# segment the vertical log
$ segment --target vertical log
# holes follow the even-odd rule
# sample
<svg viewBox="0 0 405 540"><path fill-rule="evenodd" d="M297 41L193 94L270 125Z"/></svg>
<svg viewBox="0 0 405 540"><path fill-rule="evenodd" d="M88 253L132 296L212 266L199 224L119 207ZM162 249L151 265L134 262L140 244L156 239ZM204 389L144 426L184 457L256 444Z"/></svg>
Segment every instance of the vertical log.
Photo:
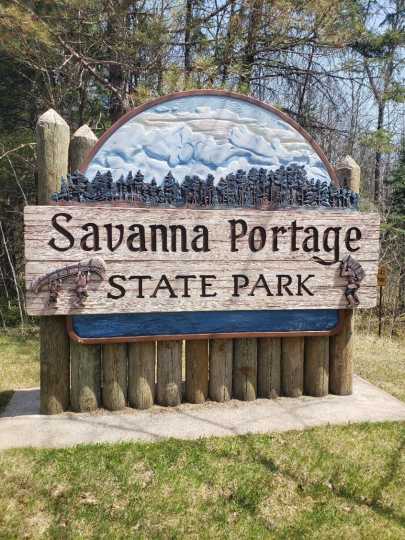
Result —
<svg viewBox="0 0 405 540"><path fill-rule="evenodd" d="M209 342L209 396L212 401L222 402L230 400L232 396L232 379L233 345L233 341L228 339L227 340L214 339Z"/></svg>
<svg viewBox="0 0 405 540"><path fill-rule="evenodd" d="M155 371L156 349L156 342L142 342L138 343L130 343L128 347L129 360L128 367L128 400L130 406L139 409L146 409L153 406L155 398Z"/></svg>
<svg viewBox="0 0 405 540"><path fill-rule="evenodd" d="M71 139L69 151L70 168L71 172L79 169L86 155L97 141L97 137L86 124L75 131ZM95 345L80 345L77 342L71 351L71 364L77 366L81 366L81 356L92 358L93 363L101 366L102 347ZM103 375L104 380L113 382L116 378L115 367L115 361L107 361L103 366L104 370ZM81 389L75 387L76 383L81 384L80 374L75 378L72 373L71 382L71 395L77 396L81 394ZM107 352L107 358L110 359L114 357L119 358L121 353L120 350L121 345L111 345L112 348ZM113 395L108 395L113 386L110 386L105 396L103 395L103 402L105 397L106 403ZM98 397L101 395L101 378L98 379L100 386L95 393ZM97 406L93 404L91 407L95 408L100 405L97 400ZM80 410L78 405L76 402L76 410ZM114 353L114 348L118 349ZM81 369L87 369L83 366ZM85 378L88 375L84 373ZM92 399L89 398L89 404ZM77 359L74 355L78 355ZM110 401L109 405L113 405ZM92 374L97 377L95 373Z"/></svg>
<svg viewBox="0 0 405 540"><path fill-rule="evenodd" d="M65 317L46 317L40 319L40 398L42 414L56 414L68 409L69 399L70 368L69 363L69 339L64 327L65 323ZM60 189L61 177L67 175L69 140L70 129L66 122L51 108L39 118L36 127L37 159L37 167L38 177L37 194L38 204L48 204L50 195Z"/></svg>
<svg viewBox="0 0 405 540"><path fill-rule="evenodd" d="M257 389L257 339L252 338L234 339L233 379L233 397L240 400L249 401L256 399Z"/></svg>
<svg viewBox="0 0 405 540"><path fill-rule="evenodd" d="M69 168L72 173L79 169L84 161L85 158L89 152L98 140L96 136L86 123L75 131L70 142L69 155Z"/></svg>
<svg viewBox="0 0 405 540"><path fill-rule="evenodd" d="M182 384L182 341L157 341L157 400L160 405L171 406L175 406L181 404Z"/></svg>
<svg viewBox="0 0 405 540"><path fill-rule="evenodd" d="M66 329L65 317L61 316L55 316L53 317L44 317L40 318L40 410L41 414L56 414L61 413L68 409L69 405L70 358L69 355L69 340Z"/></svg>
<svg viewBox="0 0 405 540"><path fill-rule="evenodd" d="M87 412L99 408L100 404L101 374L100 346L96 345L82 345L71 340L71 405L73 410L77 412Z"/></svg>
<svg viewBox="0 0 405 540"><path fill-rule="evenodd" d="M186 400L191 403L204 403L207 398L208 392L208 340L191 340L185 342L186 370Z"/></svg>
<svg viewBox="0 0 405 540"><path fill-rule="evenodd" d="M37 159L38 181L38 204L48 204L50 195L60 189L62 176L66 176L68 169L68 157L70 130L68 125L58 113L52 109L50 109L39 117L36 127Z"/></svg>
<svg viewBox="0 0 405 540"><path fill-rule="evenodd" d="M282 354L281 383L283 395L290 397L300 397L303 393L304 371L304 337L290 337L282 339Z"/></svg>
<svg viewBox="0 0 405 540"><path fill-rule="evenodd" d="M127 400L127 344L112 344L110 345L104 345L102 351L102 377L103 381L102 390L102 396L103 406L110 410L119 410L125 407Z"/></svg>
<svg viewBox="0 0 405 540"><path fill-rule="evenodd" d="M304 375L304 391L307 395L320 397L328 394L329 388L329 336L305 337L305 352Z"/></svg>
<svg viewBox="0 0 405 540"><path fill-rule="evenodd" d="M353 345L352 336L354 328L353 321L353 313L352 309L342 310L343 321L342 328L340 333L330 338L330 369L329 386L331 394L344 395L348 395L352 394L353 364Z"/></svg>
<svg viewBox="0 0 405 540"><path fill-rule="evenodd" d="M352 336L354 328L353 313L352 309L342 310L343 322L341 331L338 335L330 337L330 372L329 383L331 393L339 395L350 395L352 391L353 367L353 351ZM350 189L355 192L359 192L360 186L360 167L349 155L336 165L336 173L341 185Z"/></svg>
<svg viewBox="0 0 405 540"><path fill-rule="evenodd" d="M258 397L267 398L275 398L280 396L281 384L281 338L258 338L257 373Z"/></svg>

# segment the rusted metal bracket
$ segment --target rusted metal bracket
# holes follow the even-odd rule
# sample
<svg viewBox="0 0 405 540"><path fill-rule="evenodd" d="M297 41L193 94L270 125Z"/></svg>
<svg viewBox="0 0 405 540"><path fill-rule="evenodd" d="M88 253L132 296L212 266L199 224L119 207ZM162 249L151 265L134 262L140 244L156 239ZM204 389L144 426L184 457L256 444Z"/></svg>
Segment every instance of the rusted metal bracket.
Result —
<svg viewBox="0 0 405 540"><path fill-rule="evenodd" d="M64 281L70 278L75 278L75 286L74 290L76 297L74 307L79 307L83 306L88 296L87 286L92 274L98 276L102 282L105 278L106 266L104 260L100 257L95 257L88 260L65 266L59 269L53 270L33 281L30 287L31 291L37 294L47 285L49 292L48 304L57 307L58 298Z"/></svg>

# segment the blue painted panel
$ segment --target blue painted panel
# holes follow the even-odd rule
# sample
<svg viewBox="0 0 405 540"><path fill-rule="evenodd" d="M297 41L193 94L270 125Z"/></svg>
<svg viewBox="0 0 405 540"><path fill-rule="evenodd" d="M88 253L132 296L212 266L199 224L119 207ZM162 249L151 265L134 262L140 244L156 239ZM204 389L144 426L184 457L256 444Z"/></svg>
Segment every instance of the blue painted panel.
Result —
<svg viewBox="0 0 405 540"><path fill-rule="evenodd" d="M294 332L327 331L331 330L337 325L339 318L339 311L325 309L321 310L247 311L184 312L136 314L90 315L77 315L72 317L73 329L80 338L103 338L149 336L188 334L202 334L256 332Z"/></svg>

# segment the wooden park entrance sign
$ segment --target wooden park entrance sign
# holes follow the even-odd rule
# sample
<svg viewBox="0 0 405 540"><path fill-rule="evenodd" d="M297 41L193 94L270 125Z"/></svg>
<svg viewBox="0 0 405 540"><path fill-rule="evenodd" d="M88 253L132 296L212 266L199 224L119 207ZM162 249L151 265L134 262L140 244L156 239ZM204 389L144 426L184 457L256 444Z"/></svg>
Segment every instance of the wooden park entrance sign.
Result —
<svg viewBox="0 0 405 540"><path fill-rule="evenodd" d="M376 279L379 237L377 215L340 211L297 211L273 212L240 209L236 210L134 209L112 207L52 206L38 208L34 206L25 210L27 275L28 284L27 307L30 315L130 313L135 312L154 312L287 309L370 307L376 304ZM353 277L343 269L345 262Z"/></svg>
<svg viewBox="0 0 405 540"><path fill-rule="evenodd" d="M334 170L316 144L297 124L276 109L245 96L215 91L195 91L166 96L130 112L114 125L91 150L81 167L57 185L47 205L25 208L26 301L28 314L44 316L66 315L70 337L82 343L118 343L136 341L211 339L210 350L215 351L216 338L317 336L340 335L343 331L346 310L376 306L379 245L379 215L358 212L358 187L349 181L339 183ZM234 358L243 353L243 340L235 338ZM289 344L286 339L285 363L288 367ZM214 351L209 364L215 369Z"/></svg>

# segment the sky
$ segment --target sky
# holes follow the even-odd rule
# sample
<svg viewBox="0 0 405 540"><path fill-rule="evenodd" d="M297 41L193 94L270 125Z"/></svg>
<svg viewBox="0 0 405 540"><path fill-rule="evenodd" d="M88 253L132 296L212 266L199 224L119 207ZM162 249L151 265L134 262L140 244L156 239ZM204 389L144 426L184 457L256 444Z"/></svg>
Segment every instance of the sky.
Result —
<svg viewBox="0 0 405 540"><path fill-rule="evenodd" d="M204 179L209 174L214 175L216 183L223 176L241 169L248 171L251 167L273 169L293 163L305 166L309 178L330 182L330 178L325 166L315 151L300 133L275 114L251 103L235 98L205 95L177 98L152 107L132 118L113 133L95 155L85 174L92 180L97 171L104 172L110 169L115 180L131 171L135 174L139 168L148 182L154 177L159 185L169 170L180 183L186 175L197 175Z"/></svg>

